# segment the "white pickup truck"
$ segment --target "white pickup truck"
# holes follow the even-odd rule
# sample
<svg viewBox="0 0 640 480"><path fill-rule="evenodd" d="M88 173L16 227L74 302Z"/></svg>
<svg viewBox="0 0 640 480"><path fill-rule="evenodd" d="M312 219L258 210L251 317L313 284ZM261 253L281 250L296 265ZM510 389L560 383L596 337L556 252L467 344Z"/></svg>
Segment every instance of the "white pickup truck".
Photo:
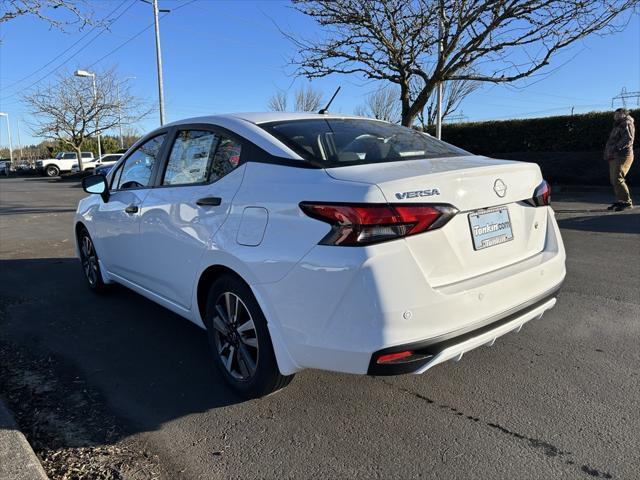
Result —
<svg viewBox="0 0 640 480"><path fill-rule="evenodd" d="M74 152L60 152L53 158L36 161L36 168L44 175L50 177L54 177L63 172L71 172L73 165L78 163L77 154ZM82 152L82 158L83 162L93 162L94 160L93 152Z"/></svg>

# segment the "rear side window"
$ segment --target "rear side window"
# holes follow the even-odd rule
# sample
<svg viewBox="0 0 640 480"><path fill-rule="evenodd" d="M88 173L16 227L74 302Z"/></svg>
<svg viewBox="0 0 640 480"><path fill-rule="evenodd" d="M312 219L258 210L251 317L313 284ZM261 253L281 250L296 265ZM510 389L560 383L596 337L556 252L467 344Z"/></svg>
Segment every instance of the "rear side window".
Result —
<svg viewBox="0 0 640 480"><path fill-rule="evenodd" d="M215 181L223 177L235 169L240 162L242 148L240 143L224 135L208 131L186 130L179 132L173 145L163 180L163 185L184 185Z"/></svg>
<svg viewBox="0 0 640 480"><path fill-rule="evenodd" d="M126 160L123 166L115 176L113 184L116 189L125 189L146 187L150 185L152 173L155 165L158 160L166 134L161 134L149 140L137 148Z"/></svg>
<svg viewBox="0 0 640 480"><path fill-rule="evenodd" d="M216 180L221 178L229 173L239 165L241 156L241 144L230 138L222 136L217 147L212 166L210 180Z"/></svg>
<svg viewBox="0 0 640 480"><path fill-rule="evenodd" d="M379 121L360 119L344 119L328 118L285 121L268 123L260 126L312 163L323 168L358 164L381 163L417 159L425 159L469 155L468 152L412 129Z"/></svg>
<svg viewBox="0 0 640 480"><path fill-rule="evenodd" d="M217 146L219 139L215 133L207 131L203 131L187 130L188 131L180 131L173 145L163 180L163 185L175 185L199 183L207 181L208 175L208 169Z"/></svg>
<svg viewBox="0 0 640 480"><path fill-rule="evenodd" d="M92 158L92 156L93 156L91 152L82 152L82 158Z"/></svg>

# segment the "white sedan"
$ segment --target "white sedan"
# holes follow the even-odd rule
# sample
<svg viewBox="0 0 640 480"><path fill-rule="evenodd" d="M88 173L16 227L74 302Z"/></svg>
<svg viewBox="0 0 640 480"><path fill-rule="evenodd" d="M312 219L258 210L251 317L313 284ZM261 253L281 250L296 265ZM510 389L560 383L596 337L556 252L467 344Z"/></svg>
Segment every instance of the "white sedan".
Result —
<svg viewBox="0 0 640 480"><path fill-rule="evenodd" d="M113 166L124 155L120 153L116 153L114 154L106 154L94 161L83 162L83 171L90 170L96 171L101 168ZM71 168L71 173L74 174L79 172L79 163L74 163Z"/></svg>
<svg viewBox="0 0 640 480"><path fill-rule="evenodd" d="M102 291L109 282L122 284L206 329L214 360L228 383L246 397L262 396L287 385L295 372L309 368L370 375L419 373L481 345L491 345L497 338L541 316L556 303L555 294L565 277L565 251L550 203L550 191L537 165L476 156L414 130L370 119L318 114L258 113L202 117L177 122L153 131L134 145L105 178L102 174L84 178L83 187L90 195L79 202L74 225L79 256L90 288Z"/></svg>

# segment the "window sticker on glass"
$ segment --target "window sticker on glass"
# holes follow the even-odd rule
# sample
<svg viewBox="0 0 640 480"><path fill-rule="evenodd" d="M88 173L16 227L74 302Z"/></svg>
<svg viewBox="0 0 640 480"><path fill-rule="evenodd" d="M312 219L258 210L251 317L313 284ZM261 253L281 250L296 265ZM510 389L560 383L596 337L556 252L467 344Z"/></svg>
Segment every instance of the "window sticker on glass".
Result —
<svg viewBox="0 0 640 480"><path fill-rule="evenodd" d="M180 131L173 146L163 181L163 185L180 185L198 183L203 182L207 180L207 170L210 163L210 157L218 142L218 138L215 133L206 131L188 131Z"/></svg>

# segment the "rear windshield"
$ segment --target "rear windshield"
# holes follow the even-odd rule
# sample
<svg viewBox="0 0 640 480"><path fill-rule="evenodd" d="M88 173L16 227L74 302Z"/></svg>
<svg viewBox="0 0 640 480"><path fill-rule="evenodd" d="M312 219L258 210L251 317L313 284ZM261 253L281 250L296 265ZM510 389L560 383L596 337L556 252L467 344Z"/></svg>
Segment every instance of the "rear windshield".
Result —
<svg viewBox="0 0 640 480"><path fill-rule="evenodd" d="M380 163L397 161L462 156L470 153L412 129L379 121L360 119L341 119L327 118L270 122L260 126L287 145L304 158L314 164L324 168L360 164Z"/></svg>

